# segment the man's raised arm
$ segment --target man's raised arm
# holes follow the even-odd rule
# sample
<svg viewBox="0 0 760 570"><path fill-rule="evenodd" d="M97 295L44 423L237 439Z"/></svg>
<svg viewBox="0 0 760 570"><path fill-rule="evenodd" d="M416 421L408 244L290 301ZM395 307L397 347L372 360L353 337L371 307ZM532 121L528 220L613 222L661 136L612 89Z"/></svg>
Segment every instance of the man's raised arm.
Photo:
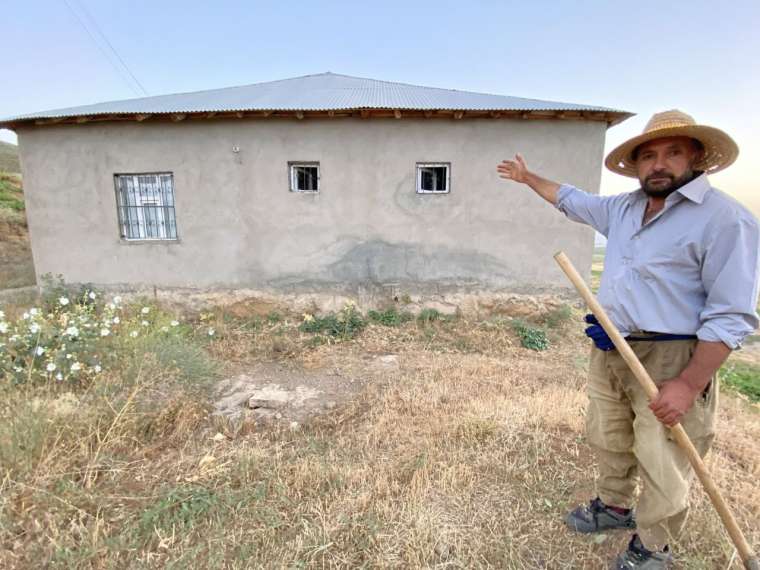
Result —
<svg viewBox="0 0 760 570"><path fill-rule="evenodd" d="M510 180L527 185L543 198L552 204L556 206L558 201L558 192L561 184L543 178L528 170L527 166L521 154L517 153L514 160L505 160L497 166L497 170L501 178Z"/></svg>

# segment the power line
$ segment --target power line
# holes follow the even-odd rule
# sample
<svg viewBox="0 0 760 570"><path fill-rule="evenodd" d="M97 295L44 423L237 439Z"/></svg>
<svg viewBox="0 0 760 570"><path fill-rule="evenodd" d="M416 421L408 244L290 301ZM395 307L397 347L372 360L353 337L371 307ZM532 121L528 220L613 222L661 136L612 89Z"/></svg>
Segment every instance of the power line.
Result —
<svg viewBox="0 0 760 570"><path fill-rule="evenodd" d="M121 64L121 68L115 63L95 37L89 27L76 10L72 6L68 0L63 0L68 9L75 17L77 21L95 44L101 53L129 85L132 90L138 95L142 94L147 96L148 92L134 75L102 31L98 27L97 23L81 3L77 5L88 18L90 22L102 39L108 46L113 54ZM135 89L135 85L139 87L139 91ZM129 77L124 75L125 70ZM134 83L129 82L130 77Z"/></svg>
<svg viewBox="0 0 760 570"><path fill-rule="evenodd" d="M124 68L140 89L144 95L148 95L147 91L132 72L103 32L100 28L95 19L87 9L84 3L80 0L74 0L93 25L95 29L105 42Z"/></svg>

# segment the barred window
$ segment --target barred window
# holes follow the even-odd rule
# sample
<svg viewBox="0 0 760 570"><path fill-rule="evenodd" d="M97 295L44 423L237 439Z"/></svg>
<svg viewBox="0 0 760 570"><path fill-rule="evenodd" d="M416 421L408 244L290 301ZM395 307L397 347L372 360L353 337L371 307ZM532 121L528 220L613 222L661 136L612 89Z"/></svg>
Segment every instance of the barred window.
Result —
<svg viewBox="0 0 760 570"><path fill-rule="evenodd" d="M290 172L290 190L296 192L318 192L320 176L318 162L309 162L299 163L289 162Z"/></svg>
<svg viewBox="0 0 760 570"><path fill-rule="evenodd" d="M417 193L448 193L450 189L450 163L417 163L417 184L416 189Z"/></svg>
<svg viewBox="0 0 760 570"><path fill-rule="evenodd" d="M174 202L173 173L147 173L145 174L116 174L115 180L121 237L128 240L177 240L177 232Z"/></svg>

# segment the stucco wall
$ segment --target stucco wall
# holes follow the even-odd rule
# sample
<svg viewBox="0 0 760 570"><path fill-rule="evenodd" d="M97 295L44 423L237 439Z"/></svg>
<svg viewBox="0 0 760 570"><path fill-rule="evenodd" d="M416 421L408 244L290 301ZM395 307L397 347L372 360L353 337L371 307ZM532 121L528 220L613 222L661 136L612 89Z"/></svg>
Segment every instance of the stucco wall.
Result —
<svg viewBox="0 0 760 570"><path fill-rule="evenodd" d="M496 162L520 150L534 171L598 192L605 131L604 123L575 121L359 119L186 121L178 123L112 123L20 129L18 133L34 262L38 274L62 274L68 282L211 287L254 287L288 291L401 283L402 288L539 290L567 285L551 256L556 250L565 249L581 271L588 274L593 243L593 230L569 221L526 188L497 178ZM171 171L174 175L179 243L124 243L119 236L113 173ZM415 162L451 162L451 193L444 195L415 194ZM321 190L318 196L288 192L288 160L320 161Z"/></svg>

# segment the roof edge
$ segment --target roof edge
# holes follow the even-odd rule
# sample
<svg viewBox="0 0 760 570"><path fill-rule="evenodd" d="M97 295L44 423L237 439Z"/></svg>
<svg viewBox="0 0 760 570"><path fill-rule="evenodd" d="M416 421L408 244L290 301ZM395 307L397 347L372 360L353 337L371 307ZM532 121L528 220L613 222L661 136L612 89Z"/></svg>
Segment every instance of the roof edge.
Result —
<svg viewBox="0 0 760 570"><path fill-rule="evenodd" d="M611 127L633 116L633 113L623 111L591 109L587 110L547 109L536 110L524 109L432 109L385 107L358 107L315 110L285 109L245 109L220 111L166 112L138 113L133 112L115 113L106 112L64 116L41 116L0 119L0 128L14 130L23 126L80 125L96 122L124 122L151 123L168 121L177 123L190 120L267 119L359 118L363 119L402 118L449 119L486 119L573 120L605 122Z"/></svg>

